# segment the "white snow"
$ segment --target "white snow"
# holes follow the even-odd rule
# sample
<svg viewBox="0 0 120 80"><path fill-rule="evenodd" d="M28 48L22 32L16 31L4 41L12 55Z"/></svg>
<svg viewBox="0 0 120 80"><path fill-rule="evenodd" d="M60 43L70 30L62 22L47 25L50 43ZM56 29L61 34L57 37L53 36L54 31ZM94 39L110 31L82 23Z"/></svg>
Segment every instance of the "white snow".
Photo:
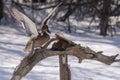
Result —
<svg viewBox="0 0 120 80"><path fill-rule="evenodd" d="M25 44L29 38L25 36L24 32L21 28L6 26L0 26L0 80L10 80L10 79L15 68L26 55L27 54L23 52L23 47L24 49ZM106 65L100 62L92 60L85 60L80 64L79 65L78 60L76 57L70 56L69 57L69 63L71 70L72 76L72 80L120 80L120 62L114 63L111 65ZM105 55L111 55L120 54L120 35L117 34L116 36L112 37L109 36L105 37L100 36L97 34L92 32L88 32L86 33L83 31L78 30L77 32L81 32L79 33L74 33L74 32L70 34L65 33L58 30L59 33L63 34L66 38L71 40L75 42L76 43L81 44L81 45L86 47L87 46L94 50L95 51L103 51ZM31 72L26 75L22 80L59 80L59 65L58 56L55 56L48 58L40 62L33 68ZM53 33L51 34L53 38L54 32L58 32L54 30L52 30ZM117 57L120 58L120 56Z"/></svg>

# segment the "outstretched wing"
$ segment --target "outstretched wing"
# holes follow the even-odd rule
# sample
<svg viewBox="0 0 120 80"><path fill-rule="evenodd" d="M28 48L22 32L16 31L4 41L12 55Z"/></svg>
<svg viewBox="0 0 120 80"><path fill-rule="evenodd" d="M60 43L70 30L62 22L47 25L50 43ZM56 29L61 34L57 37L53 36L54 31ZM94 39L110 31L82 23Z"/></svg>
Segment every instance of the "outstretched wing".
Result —
<svg viewBox="0 0 120 80"><path fill-rule="evenodd" d="M44 24L45 26L48 20L52 15L55 11L57 8L58 10L58 7L64 2L61 2L59 3L58 4L47 16L47 17L44 18L41 23L40 28L42 29L43 26L44 28Z"/></svg>
<svg viewBox="0 0 120 80"><path fill-rule="evenodd" d="M36 38L38 35L38 33L35 23L31 20L25 15L19 11L14 7L13 6L10 10L11 15L18 21L22 24L22 26L26 31L27 36L31 37L32 38Z"/></svg>

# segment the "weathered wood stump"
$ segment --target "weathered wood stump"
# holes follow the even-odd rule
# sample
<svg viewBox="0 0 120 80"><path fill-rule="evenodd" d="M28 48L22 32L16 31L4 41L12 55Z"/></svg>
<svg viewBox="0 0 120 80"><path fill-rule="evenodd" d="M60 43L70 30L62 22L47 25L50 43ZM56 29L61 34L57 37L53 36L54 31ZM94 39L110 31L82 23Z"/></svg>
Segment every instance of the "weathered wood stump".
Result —
<svg viewBox="0 0 120 80"><path fill-rule="evenodd" d="M59 55L59 62L60 68L59 66L60 70L59 68L60 72L60 80L71 80L71 73L68 62L68 56L66 55Z"/></svg>
<svg viewBox="0 0 120 80"><path fill-rule="evenodd" d="M117 62L120 61L120 59L116 59L116 58L118 55L119 54L112 56L107 56L102 54L102 52L96 52L87 47L86 49L86 47L82 47L82 46L71 41L63 38L61 38L61 36L57 34L56 36L58 41L54 43L52 49L49 50L45 48L41 49L36 49L32 55L33 56L29 56L32 54L29 54L23 58L23 60L21 62L16 68L13 73L11 80L21 80L22 78L23 77L32 70L33 67L40 61L48 57L57 55L61 56L59 57L60 59L60 64L61 62L60 66L61 68L59 69L64 71L62 72L61 70L60 76L61 78L59 79L64 80L70 80L71 76L69 67L67 63L67 55L71 55L77 57L79 60L79 62L82 62L82 60L87 59L96 60L105 64L109 65L113 63L113 62ZM53 41L55 40L53 39L51 39L45 46L49 44ZM65 42L65 46L62 44L58 44L63 40L64 41L63 43ZM55 47L58 46L57 48ZM66 45L67 44L69 45ZM60 46L62 47L59 47Z"/></svg>

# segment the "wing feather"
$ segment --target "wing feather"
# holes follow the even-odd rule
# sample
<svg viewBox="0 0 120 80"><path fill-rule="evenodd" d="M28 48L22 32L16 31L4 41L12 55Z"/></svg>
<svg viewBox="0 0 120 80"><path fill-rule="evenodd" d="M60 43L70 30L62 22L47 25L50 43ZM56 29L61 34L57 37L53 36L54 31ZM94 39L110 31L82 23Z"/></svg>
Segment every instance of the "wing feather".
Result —
<svg viewBox="0 0 120 80"><path fill-rule="evenodd" d="M52 15L55 11L56 9L57 11L58 7L64 2L60 2L59 4L58 2L58 5L50 11L50 13L45 17L41 23L40 28L41 28L46 24L48 20ZM39 30L39 32L40 32L40 31Z"/></svg>
<svg viewBox="0 0 120 80"><path fill-rule="evenodd" d="M22 26L26 31L27 36L31 36L29 37L34 38L38 36L38 33L35 23L25 15L16 9L17 8L12 7L10 11L12 16L18 21L22 24Z"/></svg>

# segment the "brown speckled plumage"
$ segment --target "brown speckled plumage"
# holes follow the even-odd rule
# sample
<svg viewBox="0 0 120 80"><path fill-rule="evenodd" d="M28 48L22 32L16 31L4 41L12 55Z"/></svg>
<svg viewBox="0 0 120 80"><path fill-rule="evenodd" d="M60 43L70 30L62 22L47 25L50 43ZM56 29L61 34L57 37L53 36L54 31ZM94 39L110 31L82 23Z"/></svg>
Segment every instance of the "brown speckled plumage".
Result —
<svg viewBox="0 0 120 80"><path fill-rule="evenodd" d="M48 35L45 31L42 36L40 33L38 36L34 41L34 48L42 47L42 45L44 45L50 38L49 33ZM26 52L30 50L32 46L32 41L34 40L30 39L27 43L24 49L25 53Z"/></svg>

